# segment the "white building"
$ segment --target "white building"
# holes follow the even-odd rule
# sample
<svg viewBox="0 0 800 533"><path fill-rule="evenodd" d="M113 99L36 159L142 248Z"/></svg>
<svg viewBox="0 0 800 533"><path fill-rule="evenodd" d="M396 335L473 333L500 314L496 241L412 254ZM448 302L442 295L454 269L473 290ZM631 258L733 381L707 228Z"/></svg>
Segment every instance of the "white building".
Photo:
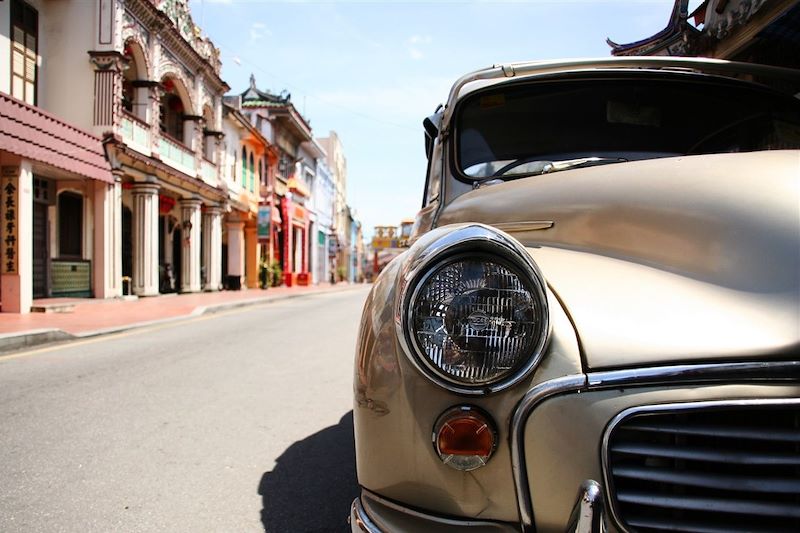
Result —
<svg viewBox="0 0 800 533"><path fill-rule="evenodd" d="M331 235L334 213L335 185L325 159L317 160L316 175L312 192L312 203L316 218L312 225L311 237L312 243L312 250L313 278L315 283L330 282L332 263L330 255Z"/></svg>
<svg viewBox="0 0 800 533"><path fill-rule="evenodd" d="M11 0L0 2L0 56L12 60L0 62L0 116L21 128L1 128L0 155L5 180L12 182L15 230L5 229L16 244L3 250L3 263L3 311L28 312L33 297L69 295L112 297L122 294L124 281L135 294L145 296L167 291L193 292L222 286L222 214L228 198L220 183L219 166L223 93L230 88L220 79L219 53L192 22L186 0ZM45 132L38 152L28 134L33 130Z"/></svg>

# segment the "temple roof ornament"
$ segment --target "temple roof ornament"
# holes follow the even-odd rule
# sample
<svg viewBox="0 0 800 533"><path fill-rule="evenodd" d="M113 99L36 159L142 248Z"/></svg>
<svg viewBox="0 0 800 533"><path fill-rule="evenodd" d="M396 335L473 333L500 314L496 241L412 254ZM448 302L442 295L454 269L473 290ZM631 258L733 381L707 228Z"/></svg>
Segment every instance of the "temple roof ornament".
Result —
<svg viewBox="0 0 800 533"><path fill-rule="evenodd" d="M800 0L704 0L690 15L688 11L688 0L676 0L667 26L653 36L629 44L619 44L607 39L613 55L621 56L650 55L694 56L701 55L720 58L732 58L743 50L750 48L759 40L766 42L767 46L789 48L800 40L797 22L800 18ZM796 67L796 62L783 62L779 64ZM694 18L694 26L688 22Z"/></svg>
<svg viewBox="0 0 800 533"><path fill-rule="evenodd" d="M290 104L291 98L291 93L284 91L277 95L270 92L259 90L256 84L255 76L251 72L249 88L241 94L243 106L248 107L271 106L277 105L282 106Z"/></svg>
<svg viewBox="0 0 800 533"><path fill-rule="evenodd" d="M689 0L676 0L667 26L653 36L629 44L618 44L609 39L605 40L612 49L612 55L620 56L647 55L692 55L693 48L695 38L699 36L700 32L688 23L688 6Z"/></svg>
<svg viewBox="0 0 800 533"><path fill-rule="evenodd" d="M212 66L216 75L219 76L221 69L220 53L209 38L203 36L200 28L194 23L190 13L189 4L188 0L149 0L171 20L180 34L192 47L201 56Z"/></svg>

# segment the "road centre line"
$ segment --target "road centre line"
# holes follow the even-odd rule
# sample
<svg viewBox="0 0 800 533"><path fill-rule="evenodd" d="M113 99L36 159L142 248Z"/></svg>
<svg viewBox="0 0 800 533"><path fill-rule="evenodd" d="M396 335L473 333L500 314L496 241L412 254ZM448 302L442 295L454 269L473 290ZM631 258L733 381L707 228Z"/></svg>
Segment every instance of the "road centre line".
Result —
<svg viewBox="0 0 800 533"><path fill-rule="evenodd" d="M273 306L290 303L295 299L284 299L276 301L260 303L241 307L225 311L214 312L194 317L174 317L165 319L167 323L138 327L134 326L132 329L115 333L103 334L87 339L60 342L54 345L16 353L0 354L0 363L7 361L55 351L65 348L78 347L140 334L147 333L215 318L238 314L268 306Z"/></svg>

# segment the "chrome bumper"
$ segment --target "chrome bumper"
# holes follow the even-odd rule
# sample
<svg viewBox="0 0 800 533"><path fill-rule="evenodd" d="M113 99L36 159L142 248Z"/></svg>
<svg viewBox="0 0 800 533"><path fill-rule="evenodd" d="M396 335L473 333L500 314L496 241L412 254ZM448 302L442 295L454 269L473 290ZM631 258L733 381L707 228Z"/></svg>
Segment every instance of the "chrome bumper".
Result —
<svg viewBox="0 0 800 533"><path fill-rule="evenodd" d="M473 531L497 533L504 532L519 531L519 526L505 523L474 520L457 520L425 514L395 504L366 491L362 491L362 495L352 502L349 519L351 533L388 533L392 531L450 531L454 528L469 528ZM593 480L587 480L582 484L566 530L570 533L605 533L603 492L600 484ZM367 504L375 517L371 516L367 510L362 499L366 500ZM378 523L385 524L381 528Z"/></svg>
<svg viewBox="0 0 800 533"><path fill-rule="evenodd" d="M394 503L366 490L362 490L362 495L352 502L349 521L352 533L424 532L429 533L447 533L457 530L466 530L472 533L519 533L520 529L518 524L475 519L459 519L443 517L422 512Z"/></svg>
<svg viewBox="0 0 800 533"><path fill-rule="evenodd" d="M364 508L361 502L361 498L357 496L352 503L351 506L349 521L352 533L381 533L381 531L371 520Z"/></svg>

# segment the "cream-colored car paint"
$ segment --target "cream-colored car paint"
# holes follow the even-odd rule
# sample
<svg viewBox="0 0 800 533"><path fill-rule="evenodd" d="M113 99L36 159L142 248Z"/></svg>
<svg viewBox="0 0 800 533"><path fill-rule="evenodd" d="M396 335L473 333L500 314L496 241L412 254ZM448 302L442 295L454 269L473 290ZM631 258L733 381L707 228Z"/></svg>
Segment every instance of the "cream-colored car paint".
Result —
<svg viewBox="0 0 800 533"><path fill-rule="evenodd" d="M710 386L688 386L633 388L621 390L593 391L556 397L544 402L532 412L525 430L525 453L529 483L531 491L537 533L563 532L575 499L577 488L586 478L603 482L600 457L600 447L605 429L613 417L628 407L644 405L707 400L766 398L796 398L800 396L800 385L714 385Z"/></svg>
<svg viewBox="0 0 800 533"><path fill-rule="evenodd" d="M552 220L553 228L522 232L513 235L527 245L552 288L561 296L580 333L590 369L697 360L717 357L744 358L767 354L789 354L800 348L800 151L695 156L609 165L527 178L470 192L447 206L440 219L441 224L470 221L501 225L516 220Z"/></svg>
<svg viewBox="0 0 800 533"><path fill-rule="evenodd" d="M354 423L359 484L383 498L436 515L497 520L517 528L520 520L513 480L509 442L510 420L522 396L537 384L558 377L599 369L744 359L756 361L797 356L800 351L800 150L672 157L567 170L474 189L451 175L452 123L444 121L445 134L435 138L432 166L436 171L435 193L416 220L414 245L381 273L365 306L356 357ZM527 248L547 282L551 319L550 341L538 370L514 387L488 396L462 397L434 384L417 369L397 338L398 292L406 281L403 274L423 250L452 226L472 222L505 226ZM549 399L536 407L524 427L524 465L528 477L537 532L563 531L581 483L589 477L602 482L599 446L608 420L629 406L700 399L799 397L800 386L777 385L673 385L571 393ZM459 404L478 405L493 416L499 433L498 449L485 467L462 473L441 463L431 444L433 423L444 410ZM398 517L373 505L371 511L384 517L387 529L424 531L426 522L410 517ZM475 82L459 94L508 79ZM517 227L521 221L540 224ZM444 111L452 113L454 101Z"/></svg>
<svg viewBox="0 0 800 533"><path fill-rule="evenodd" d="M486 397L471 398L459 397L434 384L417 370L398 342L394 322L398 283L398 272L405 262L412 260L416 248L426 246L431 238L426 234L410 251L394 260L378 278L365 305L356 357L354 424L358 477L362 486L385 497L437 513L514 522L519 520L512 475L508 438L510 418L521 395L536 383L581 371L580 355L572 326L552 293L548 294L551 316L550 340L542 363L533 375L506 391ZM448 408L462 404L477 405L489 413L497 424L499 440L496 451L486 466L471 472L461 472L444 465L432 447L432 430L437 417ZM380 438L381 446L373 445Z"/></svg>

